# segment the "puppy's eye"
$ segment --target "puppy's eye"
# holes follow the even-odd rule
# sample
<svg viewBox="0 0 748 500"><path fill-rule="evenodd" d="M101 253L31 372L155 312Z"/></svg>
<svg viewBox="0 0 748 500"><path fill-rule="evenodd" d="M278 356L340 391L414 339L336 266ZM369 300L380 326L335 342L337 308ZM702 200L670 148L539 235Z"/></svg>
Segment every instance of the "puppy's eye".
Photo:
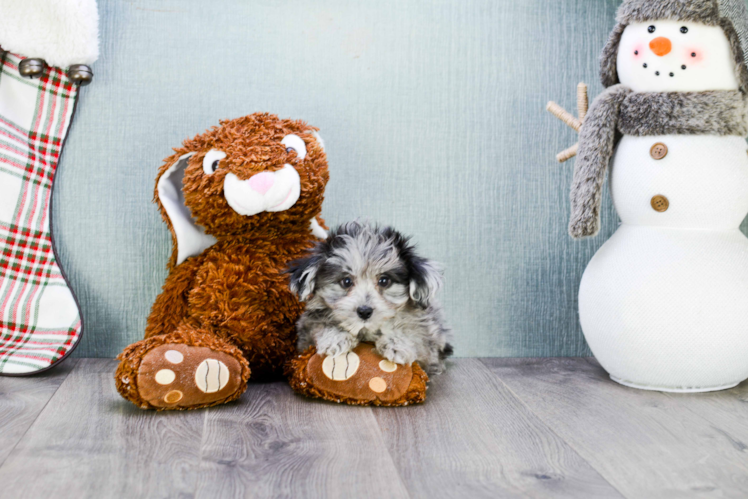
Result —
<svg viewBox="0 0 748 500"><path fill-rule="evenodd" d="M217 169L221 160L228 156L224 152L217 150L213 149L208 152L205 156L203 162L203 170L206 175L212 175Z"/></svg>
<svg viewBox="0 0 748 500"><path fill-rule="evenodd" d="M350 289L353 285L353 280L349 277L345 277L347 278L343 278L340 282L340 286L345 289Z"/></svg>
<svg viewBox="0 0 748 500"><path fill-rule="evenodd" d="M648 32L650 33L654 33L656 29L657 28L653 25L650 25L648 28Z"/></svg>
<svg viewBox="0 0 748 500"><path fill-rule="evenodd" d="M391 283L391 279L390 278L386 276L381 276L378 281L378 285L383 288L384 288L388 287Z"/></svg>
<svg viewBox="0 0 748 500"><path fill-rule="evenodd" d="M680 28L680 32L684 34L688 33L689 30L688 27L684 26Z"/></svg>
<svg viewBox="0 0 748 500"><path fill-rule="evenodd" d="M286 147L286 151L290 153L290 152L295 151L297 155L297 159L302 160L306 157L307 152L305 144L303 140L298 136L294 134L289 134L282 139L281 143Z"/></svg>

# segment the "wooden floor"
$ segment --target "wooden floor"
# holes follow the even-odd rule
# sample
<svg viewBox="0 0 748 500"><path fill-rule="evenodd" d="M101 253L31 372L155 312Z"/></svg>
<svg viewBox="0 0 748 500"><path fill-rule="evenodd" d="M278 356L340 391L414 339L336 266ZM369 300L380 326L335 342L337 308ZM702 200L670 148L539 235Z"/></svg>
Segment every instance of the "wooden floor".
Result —
<svg viewBox="0 0 748 500"><path fill-rule="evenodd" d="M625 497L744 497L748 495L748 384L718 394L680 395L638 391L613 384L593 359L456 359L446 373L432 381L425 405L395 409L346 407L296 397L284 383L254 384L237 403L200 411L160 413L140 410L117 396L113 379L113 360L70 360L48 374L30 378L0 378L0 497Z"/></svg>

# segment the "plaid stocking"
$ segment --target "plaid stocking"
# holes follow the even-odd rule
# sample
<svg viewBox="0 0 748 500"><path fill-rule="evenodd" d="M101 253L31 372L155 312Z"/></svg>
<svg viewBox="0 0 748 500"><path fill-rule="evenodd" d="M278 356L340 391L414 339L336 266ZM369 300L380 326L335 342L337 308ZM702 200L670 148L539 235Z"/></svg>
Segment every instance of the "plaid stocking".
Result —
<svg viewBox="0 0 748 500"><path fill-rule="evenodd" d="M60 69L49 66L38 79L25 79L20 76L18 66L21 58L7 52L2 58L0 73L0 375L28 374L49 368L70 353L80 339L82 328L79 308L56 258L51 228L50 208L55 171L76 104L78 89Z"/></svg>

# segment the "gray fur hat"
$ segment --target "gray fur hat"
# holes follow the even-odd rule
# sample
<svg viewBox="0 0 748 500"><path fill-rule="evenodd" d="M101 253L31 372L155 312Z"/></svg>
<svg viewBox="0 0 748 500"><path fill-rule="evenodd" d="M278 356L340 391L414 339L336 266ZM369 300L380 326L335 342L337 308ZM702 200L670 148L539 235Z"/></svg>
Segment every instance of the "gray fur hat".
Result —
<svg viewBox="0 0 748 500"><path fill-rule="evenodd" d="M601 56L601 79L604 86L609 87L619 83L617 71L617 53L623 31L629 24L663 20L678 20L696 22L712 26L721 26L728 38L735 58L736 70L741 92L748 93L748 71L745 58L748 53L748 14L744 0L624 0L617 13L617 23Z"/></svg>

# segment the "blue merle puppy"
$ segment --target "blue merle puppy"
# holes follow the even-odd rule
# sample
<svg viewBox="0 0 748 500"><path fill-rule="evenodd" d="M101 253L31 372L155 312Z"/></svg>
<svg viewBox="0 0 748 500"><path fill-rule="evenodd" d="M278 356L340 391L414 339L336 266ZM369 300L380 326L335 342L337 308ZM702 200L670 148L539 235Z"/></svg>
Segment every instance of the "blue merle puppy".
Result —
<svg viewBox="0 0 748 500"><path fill-rule="evenodd" d="M436 263L418 256L408 238L390 227L381 228L367 223L350 222L331 230L326 240L318 244L306 258L293 262L289 270L291 290L306 304L306 310L298 322L298 348L301 352L314 344L320 354L334 357L349 352L361 342L373 342L380 355L392 362L405 365L416 362L430 374L443 372L445 358L452 354L451 331L447 325L441 308L435 297L443 282L441 270Z"/></svg>

